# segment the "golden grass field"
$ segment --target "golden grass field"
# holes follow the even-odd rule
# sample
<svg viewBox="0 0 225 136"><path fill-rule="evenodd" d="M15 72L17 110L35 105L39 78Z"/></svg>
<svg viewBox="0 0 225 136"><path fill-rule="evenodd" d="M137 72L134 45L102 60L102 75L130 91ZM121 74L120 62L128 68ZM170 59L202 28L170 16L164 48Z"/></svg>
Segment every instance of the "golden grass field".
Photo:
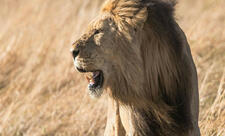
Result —
<svg viewBox="0 0 225 136"><path fill-rule="evenodd" d="M71 43L77 38L86 27L88 23L98 12L103 0L6 0L0 0L0 136L79 136L100 136L104 133L104 129L106 120L107 102L104 96L99 99L91 99L85 89L87 84L83 77L74 69L72 58L70 52ZM200 103L200 118L199 122L201 130L202 136L225 136L225 7L225 0L179 0L176 9L176 19L186 34L191 47L193 56L197 67L199 79Z"/></svg>

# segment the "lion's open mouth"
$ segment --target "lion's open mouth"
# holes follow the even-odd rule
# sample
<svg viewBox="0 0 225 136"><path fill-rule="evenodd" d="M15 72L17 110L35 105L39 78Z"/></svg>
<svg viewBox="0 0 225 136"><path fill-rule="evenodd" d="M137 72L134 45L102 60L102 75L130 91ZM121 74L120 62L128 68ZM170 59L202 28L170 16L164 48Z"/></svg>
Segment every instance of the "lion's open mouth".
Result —
<svg viewBox="0 0 225 136"><path fill-rule="evenodd" d="M101 70L91 71L85 71L87 70L77 68L78 71L82 73L85 73L86 74L86 78L89 84L88 83L88 87L90 95L97 97L98 97L102 94L103 90L102 88L103 86L104 79L103 72Z"/></svg>
<svg viewBox="0 0 225 136"><path fill-rule="evenodd" d="M104 80L103 73L103 72L99 70L93 72L89 72L91 73L87 75L86 78L89 83L88 87L90 91L96 91L97 89L101 89L103 85L103 80L104 82L103 78Z"/></svg>

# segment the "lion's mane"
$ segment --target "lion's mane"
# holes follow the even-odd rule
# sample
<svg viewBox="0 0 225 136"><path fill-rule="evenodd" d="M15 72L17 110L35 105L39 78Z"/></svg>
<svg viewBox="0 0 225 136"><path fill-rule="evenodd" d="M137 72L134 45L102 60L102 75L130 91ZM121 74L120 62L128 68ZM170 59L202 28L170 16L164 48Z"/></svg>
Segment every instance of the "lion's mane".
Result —
<svg viewBox="0 0 225 136"><path fill-rule="evenodd" d="M185 35L175 21L173 13L175 2L158 0L115 0L112 2L107 2L102 11L103 12L108 12L114 15L114 20L117 24L118 28L118 39L113 42L120 44L119 53L121 66L117 68L115 75L111 80L111 96L122 104L131 108L133 112L132 115L136 129L139 135L172 135L176 136L181 135L186 135L195 125L197 116L194 120L193 117L192 106L198 108L197 103L193 106L192 101L193 97L193 93L197 93L197 81L196 70L192 59L191 54Z"/></svg>

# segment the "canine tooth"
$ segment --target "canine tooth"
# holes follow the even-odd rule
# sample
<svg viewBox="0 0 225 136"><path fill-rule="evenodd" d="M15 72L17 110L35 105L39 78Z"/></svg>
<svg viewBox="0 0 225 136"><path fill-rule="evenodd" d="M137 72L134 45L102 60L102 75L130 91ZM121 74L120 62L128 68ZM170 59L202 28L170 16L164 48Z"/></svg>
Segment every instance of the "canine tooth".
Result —
<svg viewBox="0 0 225 136"><path fill-rule="evenodd" d="M93 73L93 78L97 77L100 73L101 72L97 71Z"/></svg>

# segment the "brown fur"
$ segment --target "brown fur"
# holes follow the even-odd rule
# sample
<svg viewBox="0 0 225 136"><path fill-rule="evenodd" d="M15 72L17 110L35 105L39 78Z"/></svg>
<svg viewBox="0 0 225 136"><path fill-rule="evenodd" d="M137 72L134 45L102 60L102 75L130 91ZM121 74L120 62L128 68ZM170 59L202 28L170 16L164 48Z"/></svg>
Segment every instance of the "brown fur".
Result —
<svg viewBox="0 0 225 136"><path fill-rule="evenodd" d="M196 71L188 44L184 34L173 18L174 2L163 0L110 0L103 6L102 13L91 24L86 33L74 44L74 48L79 48L80 53L76 60L76 65L87 70L100 69L103 71L105 79L103 87L109 96L109 109L107 125L105 135L125 135L150 136L196 136L200 135L198 124L198 92ZM102 30L99 34L94 34L96 29Z"/></svg>

